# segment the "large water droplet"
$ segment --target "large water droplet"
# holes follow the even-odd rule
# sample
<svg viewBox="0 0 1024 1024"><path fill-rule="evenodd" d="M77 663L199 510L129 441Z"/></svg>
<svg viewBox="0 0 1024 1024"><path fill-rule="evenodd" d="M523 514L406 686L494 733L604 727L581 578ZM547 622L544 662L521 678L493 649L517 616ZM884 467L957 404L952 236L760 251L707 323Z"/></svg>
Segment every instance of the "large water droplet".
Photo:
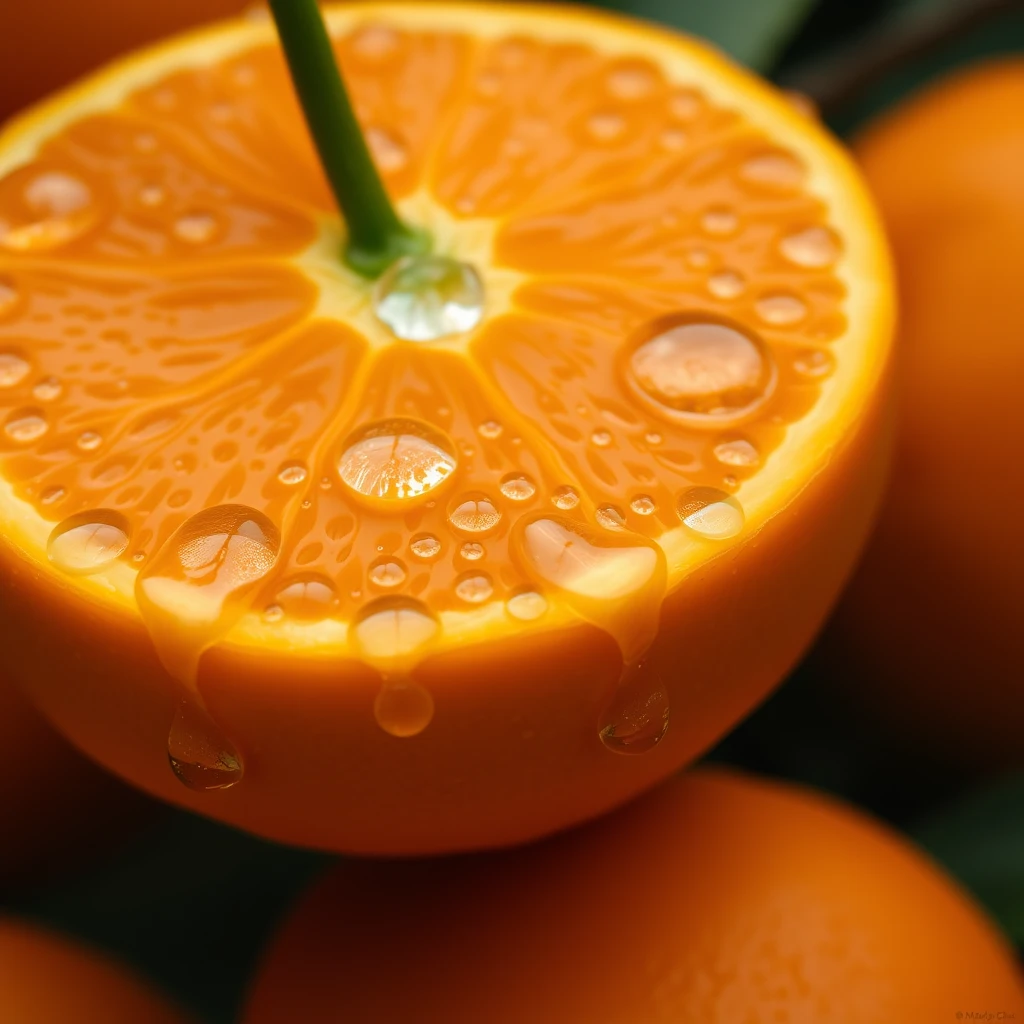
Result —
<svg viewBox="0 0 1024 1024"><path fill-rule="evenodd" d="M766 323L776 326L783 326L795 324L804 319L807 313L807 307L804 301L795 295L780 293L763 296L755 302L755 310L760 318Z"/></svg>
<svg viewBox="0 0 1024 1024"><path fill-rule="evenodd" d="M41 438L48 430L49 424L42 410L34 409L21 409L11 413L4 425L4 432L12 441L23 444L29 444Z"/></svg>
<svg viewBox="0 0 1024 1024"><path fill-rule="evenodd" d="M14 387L23 381L30 371L31 366L27 359L15 352L0 352L0 388Z"/></svg>
<svg viewBox="0 0 1024 1024"><path fill-rule="evenodd" d="M421 602L409 598L396 597L379 599L365 606L351 625L350 634L356 647L369 659L390 663L400 661L414 654L430 642L440 630L439 622Z"/></svg>
<svg viewBox="0 0 1024 1024"><path fill-rule="evenodd" d="M404 583L407 576L406 568L402 562L390 556L384 556L371 563L368 572L368 578L371 584L380 589L392 589Z"/></svg>
<svg viewBox="0 0 1024 1024"><path fill-rule="evenodd" d="M599 727L600 739L609 750L621 754L642 754L652 749L661 741L668 729L670 712L668 694L660 679L642 661L625 667L613 698L603 714Z"/></svg>
<svg viewBox="0 0 1024 1024"><path fill-rule="evenodd" d="M404 142L392 132L381 127L371 126L366 131L366 140L370 148L375 164L382 174L395 173L401 170L407 165L409 157L407 148Z"/></svg>
<svg viewBox="0 0 1024 1024"><path fill-rule="evenodd" d="M489 420L480 424L478 428L478 432L480 436L486 439L495 439L501 435L503 431L502 425L498 422L493 420Z"/></svg>
<svg viewBox="0 0 1024 1024"><path fill-rule="evenodd" d="M759 154L747 159L740 168L740 177L747 183L762 188L783 191L793 191L801 187L806 175L806 168L794 155L785 152L777 151Z"/></svg>
<svg viewBox="0 0 1024 1024"><path fill-rule="evenodd" d="M482 535L492 532L499 524L502 517L501 513L487 496L481 493L473 493L462 497L453 502L448 513L448 519L453 527L463 532Z"/></svg>
<svg viewBox="0 0 1024 1024"><path fill-rule="evenodd" d="M32 390L33 397L39 401L54 401L63 393L63 386L57 377L48 377L36 383Z"/></svg>
<svg viewBox="0 0 1024 1024"><path fill-rule="evenodd" d="M823 226L812 226L785 236L779 243L780 252L787 260L799 266L810 268L824 268L832 265L838 258L840 250L839 238L828 228Z"/></svg>
<svg viewBox="0 0 1024 1024"><path fill-rule="evenodd" d="M64 172L48 171L33 175L24 186L21 198L27 216L17 221L9 221L0 216L0 245L10 250L21 252L45 251L59 247L77 238L92 226L98 215L92 192L84 182Z"/></svg>
<svg viewBox="0 0 1024 1024"><path fill-rule="evenodd" d="M212 240L219 231L219 222L213 214L200 211L195 211L181 215L175 221L173 227L174 235L184 242L194 245L200 245Z"/></svg>
<svg viewBox="0 0 1024 1024"><path fill-rule="evenodd" d="M445 255L407 256L397 261L378 281L374 289L373 301L377 317L400 339L421 342L434 341L471 330L482 318L485 301L483 283L475 268Z"/></svg>
<svg viewBox="0 0 1024 1024"><path fill-rule="evenodd" d="M281 466L278 472L277 477L280 482L288 486L293 486L304 482L308 476L308 472L305 465L300 462L287 462Z"/></svg>
<svg viewBox="0 0 1024 1024"><path fill-rule="evenodd" d="M708 280L708 289L715 297L725 300L733 299L742 294L745 289L745 282L741 274L731 270L724 270L712 275Z"/></svg>
<svg viewBox="0 0 1024 1024"><path fill-rule="evenodd" d="M564 511L570 510L578 506L580 499L578 494L572 486L565 485L556 489L551 498L552 504L557 508Z"/></svg>
<svg viewBox="0 0 1024 1024"><path fill-rule="evenodd" d="M83 451L93 451L100 447L102 443L102 437L97 431L87 431L80 434L76 442L77 447Z"/></svg>
<svg viewBox="0 0 1024 1024"><path fill-rule="evenodd" d="M630 503L631 509L636 513L643 516L648 516L654 513L657 509L657 505L654 499L650 495L642 494L633 498Z"/></svg>
<svg viewBox="0 0 1024 1024"><path fill-rule="evenodd" d="M186 787L198 791L209 791L229 788L241 781L243 773L242 762L234 748L204 710L190 701L182 701L177 710L168 735L168 757L173 773Z"/></svg>
<svg viewBox="0 0 1024 1024"><path fill-rule="evenodd" d="M620 530L625 528L625 517L622 509L616 506L608 505L600 507L596 510L595 517L597 523L605 529L616 530Z"/></svg>
<svg viewBox="0 0 1024 1024"><path fill-rule="evenodd" d="M513 535L513 550L528 575L563 594L578 612L612 634L627 660L633 660L649 645L658 628L658 609L663 596L666 573L665 559L661 549L648 539L624 530L596 530L561 516L542 516L520 520Z"/></svg>
<svg viewBox="0 0 1024 1024"><path fill-rule="evenodd" d="M407 419L394 419L376 423L360 430L350 437L338 464L338 472L345 485L358 497L389 503L396 502L405 504L428 495L441 485L455 470L457 463L453 445L441 432L421 422Z"/></svg>
<svg viewBox="0 0 1024 1024"><path fill-rule="evenodd" d="M713 540L725 540L736 536L741 532L744 524L744 515L742 507L736 499L727 493L711 487L695 487L683 492L677 503L677 513L685 526L700 537Z"/></svg>
<svg viewBox="0 0 1024 1024"><path fill-rule="evenodd" d="M301 621L319 621L330 617L337 603L337 596L334 584L328 577L317 573L309 573L291 577L280 586L276 593L273 606L280 610L282 616Z"/></svg>
<svg viewBox="0 0 1024 1024"><path fill-rule="evenodd" d="M752 468L760 464L760 455L756 447L750 442L741 438L723 440L714 447L714 456L722 464L735 467Z"/></svg>
<svg viewBox="0 0 1024 1024"><path fill-rule="evenodd" d="M220 505L197 513L182 524L141 571L136 582L136 599L162 661L174 678L187 685L193 685L200 655L204 649L227 631L244 611L243 597L274 568L280 548L280 536L274 524L261 512L243 505Z"/></svg>
<svg viewBox="0 0 1024 1024"><path fill-rule="evenodd" d="M667 418L695 426L716 426L748 416L760 405L771 391L775 376L774 364L759 338L740 325L724 319L712 319L705 314L668 317L654 322L632 340L626 371L627 381L635 393L651 408Z"/></svg>
<svg viewBox="0 0 1024 1024"><path fill-rule="evenodd" d="M534 590L523 590L511 596L506 603L506 608L511 616L521 621L534 621L544 615L548 608L548 602L542 594Z"/></svg>
<svg viewBox="0 0 1024 1024"><path fill-rule="evenodd" d="M487 601L493 595L493 583L488 573L472 572L461 575L456 582L455 593L460 599L470 604L479 604Z"/></svg>
<svg viewBox="0 0 1024 1024"><path fill-rule="evenodd" d="M130 528L127 518L114 510L98 509L77 514L62 521L51 532L47 545L47 551L50 561L67 573L81 575L99 572L113 563L124 553L129 544Z"/></svg>
<svg viewBox="0 0 1024 1024"><path fill-rule="evenodd" d="M739 226L739 220L737 214L731 209L724 207L712 207L704 212L700 219L700 224L703 230L708 234L716 236L725 236L733 234Z"/></svg>
<svg viewBox="0 0 1024 1024"><path fill-rule="evenodd" d="M486 553L485 549L482 544L475 542L465 542L460 548L459 553L462 558L469 561L477 561L483 558Z"/></svg>
<svg viewBox="0 0 1024 1024"><path fill-rule="evenodd" d="M800 375L808 378L817 379L826 377L834 370L835 364L834 358L828 351L810 349L797 354L793 362L793 368Z"/></svg>
<svg viewBox="0 0 1024 1024"><path fill-rule="evenodd" d="M501 493L508 499L519 502L528 500L533 497L536 492L536 485L532 479L524 474L512 473L503 478L500 484Z"/></svg>
<svg viewBox="0 0 1024 1024"><path fill-rule="evenodd" d="M423 731L431 721L434 713L434 702L430 692L407 677L385 677L374 703L374 715L379 726L390 735L400 738L415 736Z"/></svg>
<svg viewBox="0 0 1024 1024"><path fill-rule="evenodd" d="M435 536L428 534L414 537L410 543L410 550L417 558L428 560L435 558L440 554L442 547L441 543Z"/></svg>

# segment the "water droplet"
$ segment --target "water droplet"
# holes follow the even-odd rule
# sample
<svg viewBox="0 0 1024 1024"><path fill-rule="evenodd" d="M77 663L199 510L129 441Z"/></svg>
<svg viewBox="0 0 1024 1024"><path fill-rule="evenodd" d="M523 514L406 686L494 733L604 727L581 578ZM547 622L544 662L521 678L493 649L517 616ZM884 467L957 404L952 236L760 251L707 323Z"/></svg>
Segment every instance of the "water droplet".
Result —
<svg viewBox="0 0 1024 1024"><path fill-rule="evenodd" d="M393 133L379 127L371 127L366 129L366 139L378 170L383 174L394 173L403 169L408 164L408 152L404 143Z"/></svg>
<svg viewBox="0 0 1024 1024"><path fill-rule="evenodd" d="M627 101L640 99L650 94L656 86L656 78L650 70L641 66L622 66L613 70L609 75L607 81L607 87L610 94L616 98Z"/></svg>
<svg viewBox="0 0 1024 1024"><path fill-rule="evenodd" d="M688 141L688 136L685 132L677 128L669 128L662 131L659 137L659 143L662 148L669 152L679 152L684 149Z"/></svg>
<svg viewBox="0 0 1024 1024"><path fill-rule="evenodd" d="M553 494L551 500L554 506L564 511L570 510L578 506L580 499L578 494L571 486L565 485L558 488Z"/></svg>
<svg viewBox="0 0 1024 1024"><path fill-rule="evenodd" d="M13 310L18 300L18 291L9 279L0 278L0 320ZM3 353L0 353L0 361L3 357Z"/></svg>
<svg viewBox="0 0 1024 1024"><path fill-rule="evenodd" d="M740 534L744 524L744 513L738 501L728 493L709 487L694 487L681 494L677 504L677 513L685 526L700 537L713 540L725 540Z"/></svg>
<svg viewBox="0 0 1024 1024"><path fill-rule="evenodd" d="M738 419L750 414L771 391L774 381L774 365L760 340L741 325L722 318L714 319L706 315L682 315L654 321L633 340L626 375L629 385L653 410L670 419L696 426L708 426Z"/></svg>
<svg viewBox="0 0 1024 1024"><path fill-rule="evenodd" d="M812 226L785 236L779 243L780 252L791 263L808 268L823 268L831 266L838 258L840 250L840 242L834 232L823 226Z"/></svg>
<svg viewBox="0 0 1024 1024"><path fill-rule="evenodd" d="M758 466L760 462L760 455L756 447L748 440L738 438L722 441L713 448L715 458L724 465L747 468L752 468Z"/></svg>
<svg viewBox="0 0 1024 1024"><path fill-rule="evenodd" d="M168 755L171 768L177 778L188 788L198 791L227 789L241 781L243 773L242 763L236 751L205 711L190 701L182 701L177 710L168 735Z"/></svg>
<svg viewBox="0 0 1024 1024"><path fill-rule="evenodd" d="M47 171L36 175L29 180L22 193L23 202L29 213L29 218L21 223L0 222L0 244L10 250L21 252L50 250L73 240L81 235L93 225L98 214L92 192L84 182L63 172Z"/></svg>
<svg viewBox="0 0 1024 1024"><path fill-rule="evenodd" d="M472 572L464 574L458 578L455 587L455 593L462 600L471 604L479 604L488 600L493 595L493 584L490 576L485 573Z"/></svg>
<svg viewBox="0 0 1024 1024"><path fill-rule="evenodd" d="M53 504L59 501L65 496L66 492L64 488L59 486L53 486L43 491L40 497L40 502L45 505Z"/></svg>
<svg viewBox="0 0 1024 1024"><path fill-rule="evenodd" d="M0 352L0 388L13 387L19 384L29 373L31 369L30 363L16 352Z"/></svg>
<svg viewBox="0 0 1024 1024"><path fill-rule="evenodd" d="M475 542L465 542L460 549L460 554L462 558L471 561L476 561L482 559L485 554L485 550L482 544Z"/></svg>
<svg viewBox="0 0 1024 1024"><path fill-rule="evenodd" d="M439 540L431 534L425 534L414 538L410 543L410 550L417 557L426 560L434 558L440 554L442 546Z"/></svg>
<svg viewBox="0 0 1024 1024"><path fill-rule="evenodd" d="M275 525L262 513L245 505L220 505L200 511L185 521L141 571L135 585L136 599L158 653L172 677L185 684L193 685L201 651L231 627L244 611L243 597L275 567L280 547L280 535Z"/></svg>
<svg viewBox="0 0 1024 1024"><path fill-rule="evenodd" d="M644 494L635 496L630 503L631 509L636 513L643 516L647 516L652 514L656 511L657 507L655 500L651 496Z"/></svg>
<svg viewBox="0 0 1024 1024"><path fill-rule="evenodd" d="M334 584L328 577L317 573L309 573L291 577L278 588L272 605L263 613L266 619L271 608L278 608L281 614L300 621L319 621L330 617L338 600Z"/></svg>
<svg viewBox="0 0 1024 1024"><path fill-rule="evenodd" d="M501 520L501 513L487 496L481 493L474 493L462 497L453 502L448 513L449 522L455 528L464 532L476 534L485 534L494 530Z"/></svg>
<svg viewBox="0 0 1024 1024"><path fill-rule="evenodd" d="M512 595L506 603L506 608L511 616L521 621L533 621L543 616L548 608L548 602L544 596L535 590L525 590Z"/></svg>
<svg viewBox="0 0 1024 1024"><path fill-rule="evenodd" d="M694 91L686 90L674 94L669 102L669 109L672 116L680 121L689 121L695 119L701 111L703 105L703 101L700 95Z"/></svg>
<svg viewBox="0 0 1024 1024"><path fill-rule="evenodd" d="M77 439L76 444L79 449L83 451L93 451L100 447L102 443L102 437L98 432L92 431L84 431Z"/></svg>
<svg viewBox="0 0 1024 1024"><path fill-rule="evenodd" d="M398 48L398 35L393 29L384 25L367 25L359 30L352 38L353 50L362 58L369 60L380 60L393 54Z"/></svg>
<svg viewBox="0 0 1024 1024"><path fill-rule="evenodd" d="M332 487L332 482L330 478L324 475L319 482L319 486L321 490L325 491L329 491Z"/></svg>
<svg viewBox="0 0 1024 1024"><path fill-rule="evenodd" d="M705 269L710 265L711 259L710 253L704 248L697 247L689 250L686 256L687 262L690 267L694 269Z"/></svg>
<svg viewBox="0 0 1024 1024"><path fill-rule="evenodd" d="M163 188L157 185L146 185L141 188L138 194L139 202L143 205L150 208L158 206L163 203L166 198L166 194Z"/></svg>
<svg viewBox="0 0 1024 1024"><path fill-rule="evenodd" d="M533 497L536 492L536 485L531 478L523 474L510 474L502 479L500 486L501 493L508 499L516 501L526 501Z"/></svg>
<svg viewBox="0 0 1024 1024"><path fill-rule="evenodd" d="M300 462L289 462L282 465L278 472L277 477L280 482L286 485L291 486L297 485L306 480L308 473L305 465Z"/></svg>
<svg viewBox="0 0 1024 1024"><path fill-rule="evenodd" d="M597 530L559 515L520 519L513 533L513 551L527 573L536 580L562 593L578 612L608 631L616 640L626 659L636 658L649 645L657 630L659 606L664 593L666 570L664 554L658 546L648 539L624 530Z"/></svg>
<svg viewBox="0 0 1024 1024"><path fill-rule="evenodd" d="M834 369L834 359L830 353L822 350L807 350L798 354L794 360L793 367L796 372L803 376L811 378L822 378L828 376Z"/></svg>
<svg viewBox="0 0 1024 1024"><path fill-rule="evenodd" d="M278 604L270 604L264 611L263 616L264 620L270 623L275 623L283 620L284 616L284 610Z"/></svg>
<svg viewBox="0 0 1024 1024"><path fill-rule="evenodd" d="M742 294L745 288L745 281L742 275L734 271L724 270L712 275L708 280L708 289L715 297L726 300L735 298Z"/></svg>
<svg viewBox="0 0 1024 1024"><path fill-rule="evenodd" d="M740 168L740 176L745 182L760 187L788 191L796 190L802 186L806 173L804 165L793 155L785 152L770 152L757 155L746 160Z"/></svg>
<svg viewBox="0 0 1024 1024"><path fill-rule="evenodd" d="M611 142L621 136L625 128L625 121L620 115L612 112L602 112L591 115L587 122L587 128L591 136L599 142Z"/></svg>
<svg viewBox="0 0 1024 1024"><path fill-rule="evenodd" d="M502 434L503 428L499 422L493 420L489 420L479 425L478 430L479 435L486 439L494 439L498 437Z"/></svg>
<svg viewBox="0 0 1024 1024"><path fill-rule="evenodd" d="M182 215L175 220L173 227L173 231L176 237L184 242L197 245L211 241L214 237L218 230L218 222L213 215L203 212L190 212Z"/></svg>
<svg viewBox="0 0 1024 1024"><path fill-rule="evenodd" d="M408 598L395 597L378 599L363 608L351 626L351 636L358 649L369 658L380 661L395 662L412 655L434 638L440 627L438 621L421 602Z"/></svg>
<svg viewBox="0 0 1024 1024"><path fill-rule="evenodd" d="M483 315L485 302L483 283L475 268L445 255L406 256L398 261L377 281L372 298L377 317L400 339L420 342L433 341L469 331L479 323Z"/></svg>
<svg viewBox="0 0 1024 1024"><path fill-rule="evenodd" d="M32 391L33 397L40 401L52 401L60 397L63 391L63 386L57 377L47 377L40 381L34 386Z"/></svg>
<svg viewBox="0 0 1024 1024"><path fill-rule="evenodd" d="M419 421L404 419L395 419L378 422L360 430L350 437L337 465L340 479L356 496L372 500L406 503L422 498L434 491L450 477L457 465L453 445L441 432Z"/></svg>
<svg viewBox="0 0 1024 1024"><path fill-rule="evenodd" d="M4 424L4 432L12 440L18 443L26 444L37 440L47 432L49 425L42 411L33 409L22 409L12 413Z"/></svg>
<svg viewBox="0 0 1024 1024"><path fill-rule="evenodd" d="M386 677L375 700L374 713L377 723L386 733L399 738L411 737L421 733L431 721L434 713L434 701L428 690L406 677L390 678Z"/></svg>
<svg viewBox="0 0 1024 1024"><path fill-rule="evenodd" d="M645 440L648 445L653 446L658 446L663 442L663 438L661 434L653 431L650 431L645 434Z"/></svg>
<svg viewBox="0 0 1024 1024"><path fill-rule="evenodd" d="M595 517L597 523L605 529L616 530L620 530L625 528L625 517L623 511L616 506L602 506L596 510Z"/></svg>
<svg viewBox="0 0 1024 1024"><path fill-rule="evenodd" d="M659 743L666 733L669 725L670 711L667 689L645 663L641 662L626 667L611 702L604 712L599 729L600 739L609 750L621 754L645 754Z"/></svg>
<svg viewBox="0 0 1024 1024"><path fill-rule="evenodd" d="M370 566L368 572L368 577L371 584L382 589L391 589L400 585L405 582L407 574L406 569L402 562L389 556L376 559Z"/></svg>
<svg viewBox="0 0 1024 1024"><path fill-rule="evenodd" d="M768 324L779 326L795 324L804 319L807 313L807 306L801 299L794 295L780 293L763 296L756 301L755 310L760 318Z"/></svg>
<svg viewBox="0 0 1024 1024"><path fill-rule="evenodd" d="M590 440L596 447L605 448L611 445L613 438L609 431L602 429L597 429L592 432Z"/></svg>
<svg viewBox="0 0 1024 1024"><path fill-rule="evenodd" d="M723 207L712 207L704 212L700 219L700 226L708 234L718 236L724 236L732 234L737 230L739 223L737 214L730 209Z"/></svg>
<svg viewBox="0 0 1024 1024"><path fill-rule="evenodd" d="M112 564L124 553L129 544L130 526L125 516L112 510L98 509L77 514L59 523L50 534L47 545L47 551L50 561L68 574L82 575L98 572Z"/></svg>

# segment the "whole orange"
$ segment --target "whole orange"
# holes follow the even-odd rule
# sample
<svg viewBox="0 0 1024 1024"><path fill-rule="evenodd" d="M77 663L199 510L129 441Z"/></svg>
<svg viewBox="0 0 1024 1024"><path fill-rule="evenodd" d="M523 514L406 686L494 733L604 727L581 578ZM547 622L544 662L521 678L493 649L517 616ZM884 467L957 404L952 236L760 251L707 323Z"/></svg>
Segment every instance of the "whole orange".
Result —
<svg viewBox="0 0 1024 1024"><path fill-rule="evenodd" d="M971 902L916 851L873 822L810 792L717 770L682 776L610 817L545 843L513 852L416 863L344 863L308 894L274 943L252 993L246 1024L410 1021L445 1024L729 1024L786 1021L792 1024L874 1024L878 1021L939 1022L969 1010L1024 1014L1024 987L1009 949Z"/></svg>
<svg viewBox="0 0 1024 1024"><path fill-rule="evenodd" d="M129 0L39 0L33 3L5 3L0 34L0 121L29 104L126 51L188 27L236 13L246 6L246 0L177 0L173 3L140 3Z"/></svg>
<svg viewBox="0 0 1024 1024"><path fill-rule="evenodd" d="M184 1024L187 1018L144 984L121 967L95 952L29 924L10 919L0 919L0 1019L11 1024Z"/></svg>
<svg viewBox="0 0 1024 1024"><path fill-rule="evenodd" d="M1024 433L1020 396L1024 375L1024 116L1024 59L985 64L954 76L919 95L880 121L860 139L855 151L883 212L896 258L902 311L898 340L900 426L893 474L880 524L835 625L857 694L904 727L901 734L918 734L954 756L1020 762L1024 749L1024 629L1024 534L1020 522L1024 485L1020 464Z"/></svg>

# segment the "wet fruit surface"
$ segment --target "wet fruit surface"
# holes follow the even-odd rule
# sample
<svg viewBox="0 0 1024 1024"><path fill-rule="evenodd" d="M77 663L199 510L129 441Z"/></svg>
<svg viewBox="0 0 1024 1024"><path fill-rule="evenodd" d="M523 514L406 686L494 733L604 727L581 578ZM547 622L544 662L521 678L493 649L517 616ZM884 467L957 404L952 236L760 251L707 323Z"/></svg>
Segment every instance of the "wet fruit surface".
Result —
<svg viewBox="0 0 1024 1024"><path fill-rule="evenodd" d="M342 232L268 25L223 29L205 61L182 61L172 47L151 74L116 79L110 100L28 133L32 144L0 151L0 456L4 501L49 538L49 567L65 581L124 599L172 684L163 698L163 769L196 790L221 790L253 777L247 743L204 691L203 668L216 648L236 642L355 664L372 679L372 695L346 691L389 749L439 743L453 706L427 680L430 658L462 647L582 628L610 646L608 674L570 714L596 755L663 751L682 713L652 658L666 601L692 568L749 542L786 489L838 438L853 438L851 395L876 389L888 322L872 305L888 286L870 225L835 201L849 185L826 143L766 94L716 86L737 73L723 63L672 64L676 39L652 47L642 31L582 16L582 38L550 14L545 31L523 31L499 19L481 36L461 25L457 8L422 19L409 7L394 25L385 14L341 7L332 17L335 45L383 179L408 219L432 234L434 253L400 261L375 283L354 277L339 260ZM823 580L846 556L846 541L829 554ZM702 686L707 672L693 663L686 685ZM851 287L874 297L858 301L851 333ZM819 158L828 189L813 184ZM866 516L870 486L855 506Z"/></svg>

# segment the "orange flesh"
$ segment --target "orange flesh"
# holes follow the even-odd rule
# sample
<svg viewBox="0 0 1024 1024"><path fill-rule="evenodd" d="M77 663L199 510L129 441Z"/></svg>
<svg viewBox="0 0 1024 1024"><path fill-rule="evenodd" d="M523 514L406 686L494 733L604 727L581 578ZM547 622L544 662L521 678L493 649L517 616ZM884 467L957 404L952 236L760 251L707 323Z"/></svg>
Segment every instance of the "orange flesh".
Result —
<svg viewBox="0 0 1024 1024"><path fill-rule="evenodd" d="M0 147L0 511L11 515L0 595L20 677L49 715L93 756L154 792L280 839L344 849L405 853L519 841L604 810L692 758L775 684L820 623L866 531L884 460L884 374L891 315L888 267L871 208L841 155L821 132L755 81L691 42L601 17L544 8L407 5L366 15L347 5L332 12L338 51L379 165L405 216L433 233L437 252L472 262L486 289L484 317L472 331L430 342L399 341L373 314L373 287L340 264L342 234L277 50L259 26L230 25L147 54L31 116ZM188 795L166 770L168 750L178 777L197 790L247 783L222 796ZM609 758L608 749L637 753L660 745L650 758ZM53 622L67 642L46 643Z"/></svg>
<svg viewBox="0 0 1024 1024"><path fill-rule="evenodd" d="M116 509L130 524L125 559L143 566L189 516L225 502L258 509L282 529L282 550L254 600L270 607L296 576L314 573L335 589L327 612L348 621L377 593L413 595L433 611L464 608L457 582L470 570L487 580L497 601L533 584L508 546L518 516L550 509L558 488L571 487L582 500L562 515L583 523L602 505L617 508L626 529L653 538L678 525L677 496L693 485L730 490L765 462L789 425L812 407L830 363L827 344L844 331L843 287L829 269L839 247L804 266L784 256L783 239L825 224L824 205L803 192L803 166L729 111L715 108L696 91L673 91L649 60L609 60L586 47L517 39L485 44L464 37L366 27L339 41L338 51L389 187L398 197L425 188L456 218L499 217L493 261L522 275L507 313L486 321L466 350L406 342L371 349L356 329L317 314L314 285L286 261L311 246L331 205L276 48L257 48L213 67L183 71L134 94L122 108L79 121L44 144L36 160L0 182L2 280L11 293L0 328L0 352L29 364L19 380L1 390L3 474L49 520L95 509ZM339 444L362 424L408 417L438 427L453 443L459 477L424 504L396 513L354 501L338 478ZM711 398L683 421L630 393L622 342L680 312L704 323L726 317L760 343L709 383L683 371L682 387L710 390ZM57 244L10 241L18 229L38 221L25 192L48 173L89 190L83 209L50 218L76 236ZM478 538L448 521L449 498L483 493L502 515L477 559L465 558L462 545ZM713 409L734 378L761 402L737 422ZM531 495L503 496L502 479L521 474L535 484ZM421 533L441 541L438 556L419 559L409 545ZM369 569L383 554L398 566L381 587ZM47 425L27 443L9 436L21 422ZM715 447L747 440L742 457L715 458ZM290 465L299 484L281 482ZM715 363L714 338L702 354Z"/></svg>

